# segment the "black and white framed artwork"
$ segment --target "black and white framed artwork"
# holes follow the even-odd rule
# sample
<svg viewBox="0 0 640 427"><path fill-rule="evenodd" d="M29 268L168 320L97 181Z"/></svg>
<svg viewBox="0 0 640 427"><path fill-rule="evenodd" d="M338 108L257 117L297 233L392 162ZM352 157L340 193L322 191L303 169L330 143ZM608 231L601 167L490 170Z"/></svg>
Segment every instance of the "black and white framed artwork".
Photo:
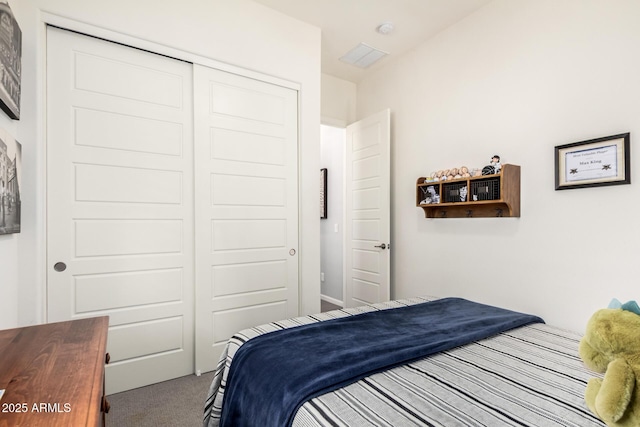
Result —
<svg viewBox="0 0 640 427"><path fill-rule="evenodd" d="M4 234L19 233L21 229L21 196L20 192L21 184L22 152L21 144L5 131L0 128L0 235Z"/></svg>
<svg viewBox="0 0 640 427"><path fill-rule="evenodd" d="M21 70L22 40L22 34L17 22L7 2L0 2L0 108L11 118L16 120L20 119Z"/></svg>
<svg viewBox="0 0 640 427"><path fill-rule="evenodd" d="M328 215L327 208L327 168L322 168L320 172L320 219L327 219Z"/></svg>

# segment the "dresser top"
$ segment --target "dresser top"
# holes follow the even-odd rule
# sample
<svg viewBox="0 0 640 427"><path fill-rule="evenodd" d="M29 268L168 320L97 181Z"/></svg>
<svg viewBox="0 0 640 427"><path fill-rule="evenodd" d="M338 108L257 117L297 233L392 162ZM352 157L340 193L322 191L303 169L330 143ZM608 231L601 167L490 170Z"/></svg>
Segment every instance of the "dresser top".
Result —
<svg viewBox="0 0 640 427"><path fill-rule="evenodd" d="M4 393L0 400L0 427L21 425L38 426L49 426L94 425L100 423L100 412L103 394L104 369L108 326L108 317L106 316L4 330L0 331L0 388Z"/></svg>

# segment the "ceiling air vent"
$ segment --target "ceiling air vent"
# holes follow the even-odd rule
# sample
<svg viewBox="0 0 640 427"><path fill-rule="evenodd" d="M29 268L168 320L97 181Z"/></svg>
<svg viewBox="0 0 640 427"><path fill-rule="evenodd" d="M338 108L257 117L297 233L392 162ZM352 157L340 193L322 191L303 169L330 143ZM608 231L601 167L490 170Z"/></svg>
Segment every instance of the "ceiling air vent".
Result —
<svg viewBox="0 0 640 427"><path fill-rule="evenodd" d="M388 54L388 53L372 47L364 43L359 44L339 59L346 63L354 65L361 68L367 68Z"/></svg>

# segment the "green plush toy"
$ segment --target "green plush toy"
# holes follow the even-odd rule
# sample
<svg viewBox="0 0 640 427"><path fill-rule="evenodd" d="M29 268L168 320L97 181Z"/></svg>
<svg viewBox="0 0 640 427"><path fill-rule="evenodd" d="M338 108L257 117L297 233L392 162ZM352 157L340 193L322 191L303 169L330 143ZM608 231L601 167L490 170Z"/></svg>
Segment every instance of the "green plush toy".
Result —
<svg viewBox="0 0 640 427"><path fill-rule="evenodd" d="M604 373L604 379L593 378L589 381L585 393L585 399L589 409L609 426L624 427L640 427L640 315L628 310L607 308L597 311L588 322L585 334L580 343L579 352L586 366L596 372Z"/></svg>

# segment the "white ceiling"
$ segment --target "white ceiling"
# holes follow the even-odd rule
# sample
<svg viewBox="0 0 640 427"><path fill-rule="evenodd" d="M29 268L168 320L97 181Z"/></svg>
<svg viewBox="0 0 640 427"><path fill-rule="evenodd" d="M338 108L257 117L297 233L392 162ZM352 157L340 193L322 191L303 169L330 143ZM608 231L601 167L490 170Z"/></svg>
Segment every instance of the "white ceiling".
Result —
<svg viewBox="0 0 640 427"><path fill-rule="evenodd" d="M407 51L417 46L434 35L464 18L492 0L253 0L290 16L318 27L322 29L322 72L357 83L367 72L382 66ZM338 59L361 42L389 53L389 55L365 70L342 62ZM382 35L375 31L382 22L392 22L395 28L389 35Z"/></svg>

